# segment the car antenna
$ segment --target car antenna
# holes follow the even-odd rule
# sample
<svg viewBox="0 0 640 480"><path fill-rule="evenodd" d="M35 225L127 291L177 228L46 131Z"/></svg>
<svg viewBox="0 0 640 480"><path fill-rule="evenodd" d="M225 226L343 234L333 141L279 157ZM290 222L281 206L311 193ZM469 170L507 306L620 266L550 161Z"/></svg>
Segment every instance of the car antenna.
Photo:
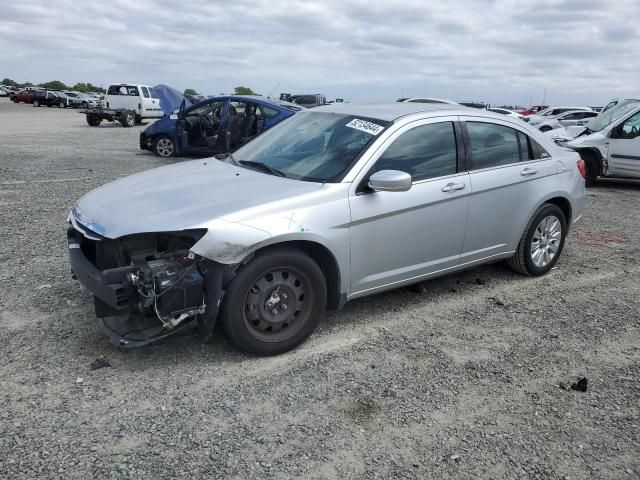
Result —
<svg viewBox="0 0 640 480"><path fill-rule="evenodd" d="M278 82L273 89L272 89L267 97L268 98L270 99L271 96L276 89L277 89L281 82L279 80Z"/></svg>

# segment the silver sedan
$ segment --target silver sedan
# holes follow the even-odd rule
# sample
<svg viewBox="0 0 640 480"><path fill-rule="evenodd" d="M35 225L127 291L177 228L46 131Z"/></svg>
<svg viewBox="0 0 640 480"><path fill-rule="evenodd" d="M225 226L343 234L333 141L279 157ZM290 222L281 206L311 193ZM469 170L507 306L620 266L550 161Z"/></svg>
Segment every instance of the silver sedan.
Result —
<svg viewBox="0 0 640 480"><path fill-rule="evenodd" d="M94 294L96 312L114 343L128 348L149 343L178 331L197 327L203 340L211 337L217 321L237 347L260 356L282 353L299 345L315 330L326 308L338 309L349 300L500 260L522 274L535 276L547 273L560 257L569 228L580 219L585 201L584 163L575 152L560 147L523 122L486 111L445 104L395 103L387 104L337 104L303 112L269 130L231 154L167 166L117 180L84 195L69 214L68 244L71 266L76 278Z"/></svg>

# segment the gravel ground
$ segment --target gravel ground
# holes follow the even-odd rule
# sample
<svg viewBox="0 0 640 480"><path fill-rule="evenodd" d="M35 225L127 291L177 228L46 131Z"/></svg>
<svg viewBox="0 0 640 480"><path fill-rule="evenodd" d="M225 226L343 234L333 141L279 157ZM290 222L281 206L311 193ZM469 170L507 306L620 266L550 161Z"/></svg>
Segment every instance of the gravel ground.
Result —
<svg viewBox="0 0 640 480"><path fill-rule="evenodd" d="M66 215L77 196L114 178L169 163L137 149L140 127L87 126L82 116L73 111L17 105L0 98L0 280L0 479L174 478L584 478L611 479L640 478L640 262L640 182L607 180L589 191L589 210L571 235L556 269L543 278L524 278L497 264L426 283L419 289L402 289L351 302L343 311L329 314L316 334L297 350L274 358L253 358L235 351L222 336L206 346L190 333L143 349L124 351L111 346L95 319L91 299L70 277L65 243ZM581 377L589 379L586 393L559 387ZM112 366L91 371L90 364L101 357Z"/></svg>

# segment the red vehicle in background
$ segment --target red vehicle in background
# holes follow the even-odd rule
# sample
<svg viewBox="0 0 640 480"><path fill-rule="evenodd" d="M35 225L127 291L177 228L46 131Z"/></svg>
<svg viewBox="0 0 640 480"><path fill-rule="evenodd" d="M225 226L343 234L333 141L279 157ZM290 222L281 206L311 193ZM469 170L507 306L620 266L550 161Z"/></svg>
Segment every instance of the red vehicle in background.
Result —
<svg viewBox="0 0 640 480"><path fill-rule="evenodd" d="M21 90L10 95L10 100L16 103L24 102L25 103L32 103L35 94L38 90L28 89L24 89L26 90Z"/></svg>
<svg viewBox="0 0 640 480"><path fill-rule="evenodd" d="M537 105L531 107L527 109L516 110L516 112L524 116L535 114L544 109L548 108L548 106L546 105Z"/></svg>

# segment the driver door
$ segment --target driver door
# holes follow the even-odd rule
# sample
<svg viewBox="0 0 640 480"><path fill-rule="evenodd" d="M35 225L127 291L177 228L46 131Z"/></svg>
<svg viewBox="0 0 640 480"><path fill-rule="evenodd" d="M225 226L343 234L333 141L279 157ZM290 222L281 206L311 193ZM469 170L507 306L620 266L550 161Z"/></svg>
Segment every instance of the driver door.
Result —
<svg viewBox="0 0 640 480"><path fill-rule="evenodd" d="M621 124L612 130L609 146L608 157L608 175L635 178L640 178L640 112L636 112L635 114L628 118Z"/></svg>
<svg viewBox="0 0 640 480"><path fill-rule="evenodd" d="M416 122L406 125L388 139L376 161L359 182L355 182L350 198L352 221L350 229L351 241L351 295L357 295L379 290L391 285L408 284L434 272L448 269L459 265L466 228L471 186L468 172L463 167L462 145L456 116ZM412 175L412 188L404 192L375 192L368 188L368 178L378 170L402 170Z"/></svg>

